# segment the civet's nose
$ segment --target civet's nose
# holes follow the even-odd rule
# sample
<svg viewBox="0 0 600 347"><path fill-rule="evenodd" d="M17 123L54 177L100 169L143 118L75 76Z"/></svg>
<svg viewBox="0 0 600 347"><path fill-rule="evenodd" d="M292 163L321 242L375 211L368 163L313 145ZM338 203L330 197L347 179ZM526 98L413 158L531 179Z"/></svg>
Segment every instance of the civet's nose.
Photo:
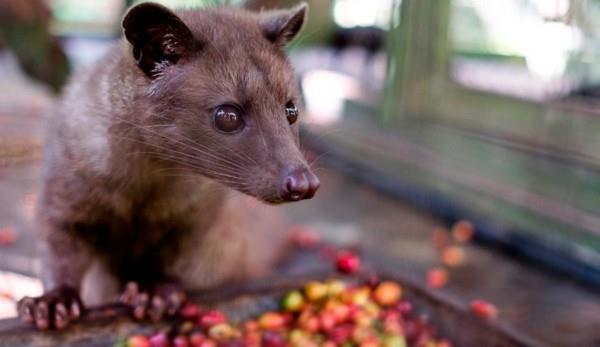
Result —
<svg viewBox="0 0 600 347"><path fill-rule="evenodd" d="M312 198L320 186L319 178L311 172L308 168L304 167L289 172L284 177L281 189L281 198L286 201L297 201Z"/></svg>

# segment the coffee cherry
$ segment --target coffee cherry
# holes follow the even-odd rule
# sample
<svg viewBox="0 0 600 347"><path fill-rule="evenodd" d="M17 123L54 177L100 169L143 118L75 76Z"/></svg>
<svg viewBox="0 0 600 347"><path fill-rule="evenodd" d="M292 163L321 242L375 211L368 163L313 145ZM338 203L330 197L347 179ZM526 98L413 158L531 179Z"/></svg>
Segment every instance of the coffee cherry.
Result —
<svg viewBox="0 0 600 347"><path fill-rule="evenodd" d="M189 344L187 339L185 336L179 335L181 336L176 336L173 340L173 347L189 347Z"/></svg>
<svg viewBox="0 0 600 347"><path fill-rule="evenodd" d="M208 334L211 338L218 340L229 339L235 336L235 332L233 328L233 327L226 323L222 323L214 325L209 329Z"/></svg>
<svg viewBox="0 0 600 347"><path fill-rule="evenodd" d="M341 345L347 340L351 337L353 328L352 325L339 325L341 326L337 326L331 330L328 334L327 337L338 345Z"/></svg>
<svg viewBox="0 0 600 347"><path fill-rule="evenodd" d="M169 339L165 333L157 333L149 338L149 341L150 347L169 347L170 344Z"/></svg>
<svg viewBox="0 0 600 347"><path fill-rule="evenodd" d="M389 281L385 281L378 285L373 294L375 301L381 305L386 306L392 305L396 304L399 300L402 292L401 287L397 283Z"/></svg>
<svg viewBox="0 0 600 347"><path fill-rule="evenodd" d="M301 310L305 302L304 297L301 292L296 290L297 291L292 291L287 293L282 299L281 305L284 310L290 312L296 312Z"/></svg>
<svg viewBox="0 0 600 347"><path fill-rule="evenodd" d="M203 333L199 332L194 332L196 333L192 333L189 337L189 343L191 347L204 347L204 345L207 340L206 336Z"/></svg>
<svg viewBox="0 0 600 347"><path fill-rule="evenodd" d="M377 337L378 332L373 328L372 327L368 327L354 326L352 334L352 339L353 339L355 343L361 344L361 343L370 341L376 339Z"/></svg>
<svg viewBox="0 0 600 347"><path fill-rule="evenodd" d="M304 310L297 319L297 323L298 327L309 333L317 333L320 329L320 322L318 316L307 310Z"/></svg>
<svg viewBox="0 0 600 347"><path fill-rule="evenodd" d="M257 322L254 320L249 320L244 323L244 331L247 332L255 332L259 330L259 326Z"/></svg>
<svg viewBox="0 0 600 347"><path fill-rule="evenodd" d="M433 268L428 271L426 277L427 286L431 288L435 288L435 289L444 287L447 283L448 279L448 270L441 268Z"/></svg>
<svg viewBox="0 0 600 347"><path fill-rule="evenodd" d="M407 316L413 313L413 307L411 303L409 301L405 300L401 300L395 307L396 310L404 316Z"/></svg>
<svg viewBox="0 0 600 347"><path fill-rule="evenodd" d="M181 334L187 334L191 332L194 328L195 326L193 322L189 321L185 321L181 324L180 325L178 331Z"/></svg>
<svg viewBox="0 0 600 347"><path fill-rule="evenodd" d="M380 344L376 338L368 340L361 342L360 347L380 347L381 344Z"/></svg>
<svg viewBox="0 0 600 347"><path fill-rule="evenodd" d="M364 306L370 299L371 294L371 290L367 287L364 287L356 289L352 292L351 298L351 302L353 305L360 306Z"/></svg>
<svg viewBox="0 0 600 347"><path fill-rule="evenodd" d="M180 317L186 320L196 320L199 316L201 311L198 305L195 304L190 302L186 302L181 308L179 312Z"/></svg>
<svg viewBox="0 0 600 347"><path fill-rule="evenodd" d="M280 330L285 326L286 320L282 314L275 312L266 312L261 315L258 321L259 327L264 330Z"/></svg>
<svg viewBox="0 0 600 347"><path fill-rule="evenodd" d="M342 273L349 274L354 273L359 270L360 266L360 258L352 252L346 251L342 251L337 255L336 262L336 267L338 271Z"/></svg>
<svg viewBox="0 0 600 347"><path fill-rule="evenodd" d="M247 347L259 347L261 342L261 333L257 331L253 331L251 332L247 332L243 337L243 341Z"/></svg>
<svg viewBox="0 0 600 347"><path fill-rule="evenodd" d="M327 295L330 297L336 297L342 294L346 288L346 286L344 282L339 280L330 280L325 283L327 287Z"/></svg>
<svg viewBox="0 0 600 347"><path fill-rule="evenodd" d="M314 302L319 301L325 298L328 292L327 286L322 283L314 281L306 283L304 290L307 300Z"/></svg>
<svg viewBox="0 0 600 347"><path fill-rule="evenodd" d="M311 339L311 335L305 331L304 331L300 329L293 329L288 335L288 340L292 346L307 346L311 344L310 337Z"/></svg>
<svg viewBox="0 0 600 347"><path fill-rule="evenodd" d="M213 310L204 313L200 315L199 322L199 324L202 328L207 329L217 324L227 323L226 322L227 320L225 315L221 312L219 311Z"/></svg>
<svg viewBox="0 0 600 347"><path fill-rule="evenodd" d="M127 347L151 347L150 341L149 341L147 337L142 335L136 335L129 337L129 338L127 342Z"/></svg>
<svg viewBox="0 0 600 347"><path fill-rule="evenodd" d="M323 311L319 316L319 321L321 329L326 332L332 330L336 324L336 319L334 315L333 314L329 312Z"/></svg>
<svg viewBox="0 0 600 347"><path fill-rule="evenodd" d="M403 336L399 335L388 335L383 338L383 342L382 347L406 347L407 345L406 341Z"/></svg>
<svg viewBox="0 0 600 347"><path fill-rule="evenodd" d="M474 227L472 223L468 221L463 220L458 222L453 226L452 231L452 235L454 239L458 242L462 243L466 243L470 241L473 237L474 233Z"/></svg>
<svg viewBox="0 0 600 347"><path fill-rule="evenodd" d="M456 246L448 246L442 250L441 259L442 263L450 267L455 267L459 266L463 264L465 260L465 256L464 251L460 248Z"/></svg>
<svg viewBox="0 0 600 347"><path fill-rule="evenodd" d="M473 300L470 304L471 311L477 316L486 319L493 319L497 318L498 312L497 308L489 302L484 300Z"/></svg>
<svg viewBox="0 0 600 347"><path fill-rule="evenodd" d="M262 336L261 342L263 347L286 347L286 342L284 338L280 333L272 331L265 331Z"/></svg>
<svg viewBox="0 0 600 347"><path fill-rule="evenodd" d="M337 301L328 301L324 306L323 310L332 314L335 320L336 324L339 324L349 319L350 315L350 307L347 305Z"/></svg>

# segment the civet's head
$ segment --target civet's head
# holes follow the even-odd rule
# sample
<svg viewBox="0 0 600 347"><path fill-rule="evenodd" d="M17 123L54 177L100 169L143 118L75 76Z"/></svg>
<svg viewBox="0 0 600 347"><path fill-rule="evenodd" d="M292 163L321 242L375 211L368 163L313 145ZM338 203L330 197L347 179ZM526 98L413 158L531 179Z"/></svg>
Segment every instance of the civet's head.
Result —
<svg viewBox="0 0 600 347"><path fill-rule="evenodd" d="M290 10L255 13L240 9L222 7L198 10L172 11L161 5L153 3L143 3L130 9L123 20L124 34L130 45L131 64L148 83L144 101L152 110L152 131L146 133L145 142L153 148L161 148L163 158L192 171L212 178L240 191L271 203L294 201L311 198L319 187L319 180L312 172L299 148L300 99L297 81L283 49L299 32L306 18L307 4L302 4Z"/></svg>

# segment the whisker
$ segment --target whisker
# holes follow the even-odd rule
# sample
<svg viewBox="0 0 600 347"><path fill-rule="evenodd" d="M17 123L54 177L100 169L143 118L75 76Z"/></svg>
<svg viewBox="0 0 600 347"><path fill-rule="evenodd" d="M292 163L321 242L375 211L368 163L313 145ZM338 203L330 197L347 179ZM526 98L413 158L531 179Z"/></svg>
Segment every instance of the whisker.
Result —
<svg viewBox="0 0 600 347"><path fill-rule="evenodd" d="M182 156L187 158L197 160L202 158L191 154L173 149L168 149L162 146L154 144L141 141L137 139L113 135L114 136L121 139L134 142L161 150L166 150L171 152ZM219 161L221 161L237 168L241 169L245 169L244 166L210 152L200 151L196 151L196 153L205 155L210 158ZM144 151L138 151L135 153L141 154L145 153Z"/></svg>
<svg viewBox="0 0 600 347"><path fill-rule="evenodd" d="M229 161L233 164L236 163L222 156L217 155L209 151L214 151L212 148L196 142L192 142L192 141L186 137L182 138L193 143L192 144L184 142L180 140L171 138L165 135L150 129L146 126L142 126L131 121L117 116L116 118L138 129L142 130L146 130L150 133L159 137L167 139L181 145L186 148L203 154L207 153L211 153L212 157L216 159L217 158L224 161ZM232 154L236 155L236 153L232 152L230 148L224 147L224 149L229 150ZM201 151L200 148L204 149L206 151Z"/></svg>
<svg viewBox="0 0 600 347"><path fill-rule="evenodd" d="M242 181L242 177L229 173L225 173L221 171L208 171L204 173L203 174L203 175L210 176L210 175L228 178L237 180L241 182ZM189 170L177 168L165 168L158 171L160 172L181 171L187 172Z"/></svg>
<svg viewBox="0 0 600 347"><path fill-rule="evenodd" d="M177 155L166 154L163 152L143 151L137 153L142 154L147 154L159 159L169 160L178 164L181 164L201 170L205 170L208 168L199 165L194 161L187 161ZM238 168L224 163L211 162L211 167L225 170L229 170L233 171ZM192 156L192 159L202 159L197 157Z"/></svg>

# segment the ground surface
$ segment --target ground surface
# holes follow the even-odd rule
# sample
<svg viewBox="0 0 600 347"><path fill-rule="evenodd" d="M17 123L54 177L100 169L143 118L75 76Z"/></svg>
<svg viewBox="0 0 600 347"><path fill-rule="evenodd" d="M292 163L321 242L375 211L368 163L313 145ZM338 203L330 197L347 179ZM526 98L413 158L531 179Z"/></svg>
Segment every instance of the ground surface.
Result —
<svg viewBox="0 0 600 347"><path fill-rule="evenodd" d="M554 346L600 346L600 295L568 280L518 262L474 245L466 246L466 264L450 271L449 285L443 291L465 304L476 298L488 299L499 306L501 318L520 330ZM323 234L324 238L335 243L356 244L389 258L388 263L411 278L423 281L427 269L438 264L438 256L431 242L432 231L439 224L436 219L401 202L387 198L327 168L326 162L318 172L322 182L322 188L315 199L283 207L284 211L297 223L307 225ZM37 261L30 222L31 210L36 198L39 170L39 146L43 111L51 101L42 91L22 88L16 81L0 81L0 154L0 228L11 227L17 232L16 244L0 248L0 269L30 275L35 272ZM0 291L10 291L18 296L37 290L34 283L16 286L17 281L0 275Z"/></svg>

